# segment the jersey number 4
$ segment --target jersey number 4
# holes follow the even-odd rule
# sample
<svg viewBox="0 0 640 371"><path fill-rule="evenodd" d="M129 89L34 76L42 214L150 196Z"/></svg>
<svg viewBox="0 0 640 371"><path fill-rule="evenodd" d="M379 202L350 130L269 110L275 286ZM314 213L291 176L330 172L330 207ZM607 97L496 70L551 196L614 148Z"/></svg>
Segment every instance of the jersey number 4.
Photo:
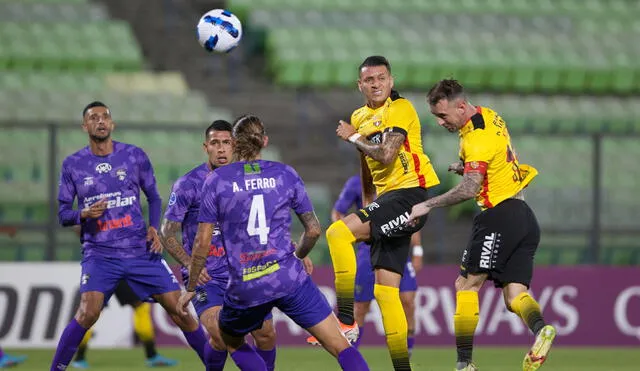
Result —
<svg viewBox="0 0 640 371"><path fill-rule="evenodd" d="M259 236L260 245L266 245L268 242L268 237L270 229L267 225L263 194L253 195L247 226L247 233L251 236Z"/></svg>

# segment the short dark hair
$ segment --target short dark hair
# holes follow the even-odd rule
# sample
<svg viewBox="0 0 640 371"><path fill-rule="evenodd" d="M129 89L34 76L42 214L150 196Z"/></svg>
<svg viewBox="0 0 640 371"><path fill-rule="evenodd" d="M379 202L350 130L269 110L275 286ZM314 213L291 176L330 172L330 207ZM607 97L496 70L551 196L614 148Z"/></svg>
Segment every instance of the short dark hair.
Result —
<svg viewBox="0 0 640 371"><path fill-rule="evenodd" d="M105 104L99 101L93 101L85 106L82 112L83 119L89 109L97 107L103 107L107 109L109 109L109 107Z"/></svg>
<svg viewBox="0 0 640 371"><path fill-rule="evenodd" d="M389 72L390 74L391 72L391 66L388 60L383 56L369 56L362 62L358 68L358 73L360 73L364 67L383 66L385 66Z"/></svg>
<svg viewBox="0 0 640 371"><path fill-rule="evenodd" d="M235 153L241 159L247 159L255 157L259 154L262 149L264 138L266 134L264 125L259 117L252 115L243 115L236 119L233 128L233 136L236 141Z"/></svg>
<svg viewBox="0 0 640 371"><path fill-rule="evenodd" d="M463 87L457 80L453 79L443 79L434 85L429 91L427 95L427 100L430 105L435 105L441 100L445 99L450 101L451 100L459 98L465 98L465 92Z"/></svg>
<svg viewBox="0 0 640 371"><path fill-rule="evenodd" d="M232 124L225 120L216 120L212 122L212 124L207 127L205 131L205 138L208 136L211 131L227 131L231 133L233 132L233 128Z"/></svg>

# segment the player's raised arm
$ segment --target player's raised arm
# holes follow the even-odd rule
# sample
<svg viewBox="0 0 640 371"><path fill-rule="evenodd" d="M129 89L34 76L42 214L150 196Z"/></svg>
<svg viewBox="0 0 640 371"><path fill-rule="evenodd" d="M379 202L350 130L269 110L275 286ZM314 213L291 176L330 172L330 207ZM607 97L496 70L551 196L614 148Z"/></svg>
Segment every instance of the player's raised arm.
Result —
<svg viewBox="0 0 640 371"><path fill-rule="evenodd" d="M362 154L360 154L360 171L362 194L362 205L365 206L370 204L375 198L376 191L373 183L373 179L368 165L365 156Z"/></svg>
<svg viewBox="0 0 640 371"><path fill-rule="evenodd" d="M337 135L344 140L352 143L364 154L385 165L392 164L395 160L401 147L405 140L406 136L406 132L390 130L386 131L382 134L382 141L378 143L369 140L358 133L352 125L344 121L340 120L338 127L336 131Z"/></svg>

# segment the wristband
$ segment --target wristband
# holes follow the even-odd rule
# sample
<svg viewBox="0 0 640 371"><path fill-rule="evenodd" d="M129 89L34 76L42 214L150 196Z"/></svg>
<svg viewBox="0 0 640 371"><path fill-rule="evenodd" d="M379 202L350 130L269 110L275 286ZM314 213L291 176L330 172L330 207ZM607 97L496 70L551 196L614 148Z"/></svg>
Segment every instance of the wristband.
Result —
<svg viewBox="0 0 640 371"><path fill-rule="evenodd" d="M420 245L416 245L414 246L413 247L413 256L416 256L421 257L424 255L424 251L422 246Z"/></svg>
<svg viewBox="0 0 640 371"><path fill-rule="evenodd" d="M361 137L361 134L357 133L353 133L348 139L351 143L355 143L357 140L357 139Z"/></svg>
<svg viewBox="0 0 640 371"><path fill-rule="evenodd" d="M186 291L189 292L194 292L197 290L195 288L191 289L190 290L187 286Z"/></svg>

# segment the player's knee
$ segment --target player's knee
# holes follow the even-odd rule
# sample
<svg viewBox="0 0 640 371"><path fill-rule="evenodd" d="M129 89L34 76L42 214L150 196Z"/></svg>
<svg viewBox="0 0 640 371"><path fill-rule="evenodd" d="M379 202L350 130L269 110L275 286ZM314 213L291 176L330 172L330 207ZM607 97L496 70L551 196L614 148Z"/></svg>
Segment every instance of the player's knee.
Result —
<svg viewBox="0 0 640 371"><path fill-rule="evenodd" d="M474 291L478 292L482 287L486 279L486 275L468 275L468 277L464 277L460 276L456 279L455 284L456 291Z"/></svg>
<svg viewBox="0 0 640 371"><path fill-rule="evenodd" d="M84 307L81 306L76 313L75 319L81 326L85 328L89 328L93 326L97 321L100 315L100 308Z"/></svg>
<svg viewBox="0 0 640 371"><path fill-rule="evenodd" d="M226 346L223 340L219 331L215 332L212 332L207 329L210 335L209 342L212 348L218 351L222 351L226 350Z"/></svg>
<svg viewBox="0 0 640 371"><path fill-rule="evenodd" d="M328 227L325 233L327 240L334 240L338 235L339 237L339 230L340 228L336 226L338 222L334 222Z"/></svg>
<svg viewBox="0 0 640 371"><path fill-rule="evenodd" d="M199 326L198 322L188 313L185 315L176 312L174 313L168 313L173 321L182 331L191 332L196 330Z"/></svg>
<svg viewBox="0 0 640 371"><path fill-rule="evenodd" d="M275 330L272 326L268 328L263 327L262 329L253 332L253 336L257 347L263 350L269 350L275 348L276 339L276 335Z"/></svg>

